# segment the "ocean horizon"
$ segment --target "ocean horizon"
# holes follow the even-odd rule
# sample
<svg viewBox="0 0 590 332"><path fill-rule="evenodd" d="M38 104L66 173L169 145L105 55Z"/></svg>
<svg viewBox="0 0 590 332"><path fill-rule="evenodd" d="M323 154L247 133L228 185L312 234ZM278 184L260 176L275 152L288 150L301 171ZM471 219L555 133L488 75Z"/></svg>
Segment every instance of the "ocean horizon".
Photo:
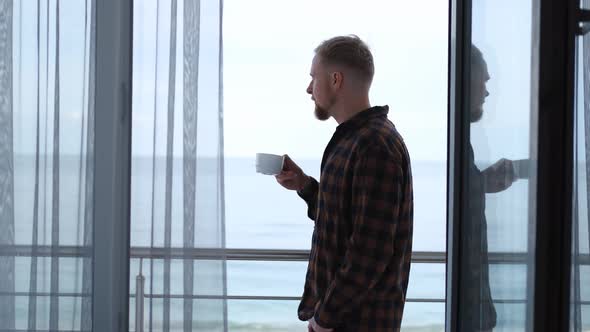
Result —
<svg viewBox="0 0 590 332"><path fill-rule="evenodd" d="M281 187L272 176L256 174L253 158L225 158L224 168L225 228L225 243L227 248L290 249L309 250L314 223L307 218L305 204L296 194ZM446 161L425 161L413 160L412 165L415 197L414 236L414 251L445 252L446 244ZM227 296L278 296L299 297L302 292L307 262L279 262L227 261ZM412 267L403 324L403 331L443 331L445 315L445 265L441 263L434 264L414 263ZM527 248L513 245L518 241L506 241L506 236L526 238L526 203L522 201L528 189L527 181L518 181L503 195L490 195L487 204L489 250L499 252L523 252ZM298 321L296 312L298 301L248 300L227 300L228 324L230 331L302 331L306 323ZM149 247L151 239L151 212L153 180L153 158L135 156L132 160L131 247ZM79 177L79 158L60 157L60 211L60 245L80 245L76 232ZM15 239L17 244L31 244L31 211L29 207L33 194L34 158L30 156L18 156L15 160L15 206L16 216ZM526 265L492 264L490 268L490 279L494 300L524 299L526 287ZM172 177L172 247L182 247L183 236L182 221L182 160L174 157ZM518 331L524 324L524 303L496 303L499 324L494 331ZM80 275L75 274L81 258L60 259L60 291L78 291ZM202 180L209 185L216 185L217 170L215 161L205 158L200 161L197 181ZM30 269L30 258L16 257L17 291L28 291L28 276ZM182 260L172 260L171 277L171 293L182 294ZM153 290L155 294L163 291L163 260L153 260ZM49 259L39 259L39 291L49 290L49 264ZM182 326L182 299L171 301L171 326ZM67 317L69 312L80 312L80 300L64 298L60 317ZM318 177L320 160L296 160L307 174ZM26 326L28 301L21 296L17 302L17 321ZM216 203L217 195L205 195L207 188L202 188L197 193L198 204L210 205ZM130 293L135 292L135 278L139 270L139 260L133 258L130 263ZM162 315L161 299L154 299L152 321L154 327L161 323ZM163 246L163 220L156 220L154 246ZM165 180L165 158L156 158L156 182ZM204 292L217 292L218 280L213 280L211 284L195 284L195 293L200 285ZM521 215L513 215L514 209L508 213L499 208L507 204L523 206ZM143 274L146 278L146 294L150 287L149 262L144 259ZM39 234L39 244L48 244L50 240L50 227L46 227L45 234ZM195 261L196 274L207 275L208 266ZM76 325L79 316L64 320L68 329ZM153 203L162 205L163 192L157 191ZM48 310L48 302L38 301L39 311ZM51 191L47 191L42 198L51 203ZM134 298L130 302L130 313L134 315ZM412 302L416 300L435 299L437 302ZM219 189L211 187L211 193ZM44 214L50 216L50 210Z"/></svg>

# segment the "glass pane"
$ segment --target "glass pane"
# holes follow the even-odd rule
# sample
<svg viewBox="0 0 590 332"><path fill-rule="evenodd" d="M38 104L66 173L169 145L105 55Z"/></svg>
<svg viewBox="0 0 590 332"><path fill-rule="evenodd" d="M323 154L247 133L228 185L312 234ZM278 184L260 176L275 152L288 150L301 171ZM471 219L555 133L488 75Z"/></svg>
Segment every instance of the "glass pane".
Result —
<svg viewBox="0 0 590 332"><path fill-rule="evenodd" d="M528 191L532 164L530 160L531 112L531 68L532 0L520 1L474 0L472 6L472 43L468 66L471 73L469 103L465 116L469 142L464 151L467 195L465 200L461 230L459 309L458 330L463 331L525 331L527 282L527 265L531 260L528 241L529 229L528 216L531 196Z"/></svg>
<svg viewBox="0 0 590 332"><path fill-rule="evenodd" d="M131 229L130 292L134 297L138 289L137 280L143 276L145 293L143 313L135 311L136 307L130 307L130 320L143 314L145 330L164 331L198 330L222 332L224 324L225 261L197 259L201 253L213 251L219 253L225 245L224 222L223 131L221 93L220 1L181 0L177 1L135 0L133 4L133 34L131 202ZM130 304L139 303L140 298L131 298ZM196 299L200 296L209 296L212 300Z"/></svg>
<svg viewBox="0 0 590 332"><path fill-rule="evenodd" d="M159 331L180 332L184 331L185 318L183 314L187 302L192 306L191 324L190 331L224 332L224 301L220 300L198 299L169 299L170 303L170 313L166 323L163 316L165 301L161 298L156 298L150 303L145 300L144 316L143 325L144 331ZM134 310L130 310L130 331L137 331L135 324L135 315ZM130 301L130 308L134 309L136 300L132 298Z"/></svg>
<svg viewBox="0 0 590 332"><path fill-rule="evenodd" d="M136 247L207 247L220 248L223 241L222 187L220 134L221 135L219 88L219 1L207 1L198 6L199 1L194 0L167 2L147 0L134 2L133 23L132 157L131 182L131 246Z"/></svg>
<svg viewBox="0 0 590 332"><path fill-rule="evenodd" d="M281 188L273 178L256 173L254 156L258 152L289 154L308 174L318 178L322 154L336 127L336 122L320 123L313 118L313 104L305 92L313 50L321 41L336 35L357 34L368 42L374 52L377 71L371 90L371 99L374 104L391 104L390 117L404 137L410 151L414 184L414 251L445 252L446 182L446 127L448 2L435 1L415 3L404 1L369 1L360 6L339 1L315 1L311 0L282 2L259 0L252 2L224 1L224 122L227 246L237 248L310 249L314 224L307 217L305 203L294 194ZM305 263L228 262L228 295L277 295L298 296L302 294L306 267ZM410 294L415 297L444 299L444 264L415 264L410 275ZM325 19L337 5L339 18L327 24ZM442 326L445 305L437 305L437 322ZM424 25L411 15L419 15L430 24ZM296 305L289 315L290 319L296 318ZM409 28L416 32L410 35L405 32ZM260 13L262 7L269 15ZM284 77L281 84L274 84Z"/></svg>
<svg viewBox="0 0 590 332"><path fill-rule="evenodd" d="M585 331L590 329L590 313L588 306L590 299L590 223L589 215L590 205L590 103L588 97L590 93L590 34L582 37L578 37L576 47L577 52L576 71L575 134L574 168L573 207L572 252L572 285L570 322L571 331Z"/></svg>
<svg viewBox="0 0 590 332"><path fill-rule="evenodd" d="M335 121L320 122L313 117L313 104L305 91L314 48L322 41L334 36L354 33L369 43L375 57L376 73L371 89L372 104L390 104L389 116L404 138L411 156L414 185L414 251L445 251L446 193L447 56L448 2L435 0L421 1L364 1L362 7L353 2L307 0L280 2L272 0L240 1L224 1L224 115L227 245L233 248L271 248L310 249L313 224L307 217L305 203L294 194L277 185L275 178L255 173L255 153L261 152L288 154L310 175L318 178L322 154L336 127ZM337 6L339 19L325 21ZM281 84L274 84L283 77Z"/></svg>
<svg viewBox="0 0 590 332"><path fill-rule="evenodd" d="M307 323L297 320L297 313L298 301L246 300L228 300L228 332L252 332L265 331L298 332L307 330Z"/></svg>
<svg viewBox="0 0 590 332"><path fill-rule="evenodd" d="M401 330L405 332L440 332L444 331L445 305L443 302L438 303L418 302L407 302L404 308L404 316L402 322L402 326Z"/></svg>
<svg viewBox="0 0 590 332"><path fill-rule="evenodd" d="M264 262L242 261L229 261L227 265L228 271L228 296L301 296L307 266L307 262ZM412 299L429 299L444 300L445 296L445 264L413 263L411 269L411 279L409 284L407 298Z"/></svg>
<svg viewBox="0 0 590 332"><path fill-rule="evenodd" d="M525 331L526 317L526 304L522 302L520 303L505 303L501 301L494 301L494 306L498 316L496 328L495 326L494 331Z"/></svg>
<svg viewBox="0 0 590 332"><path fill-rule="evenodd" d="M524 303L526 298L526 272L527 266L524 264L504 264L493 262L489 263L490 279L490 286L493 296L493 301L514 302Z"/></svg>
<svg viewBox="0 0 590 332"><path fill-rule="evenodd" d="M296 315L298 301L244 300L230 300L228 302L229 332L255 332L262 331L295 332L306 331L307 323L297 320ZM417 332L443 331L444 327L444 303L431 303L407 302L404 312L404 320L402 324L402 331Z"/></svg>
<svg viewBox="0 0 590 332"><path fill-rule="evenodd" d="M421 263L413 263L411 267L410 279L408 287L407 296L408 299L428 299L445 300L445 264ZM407 318L404 309L404 320ZM421 313L426 314L426 311Z"/></svg>
<svg viewBox="0 0 590 332"><path fill-rule="evenodd" d="M264 262L242 261L230 261L227 263L228 287L228 295L233 296L237 295L244 296L301 296L307 267L307 262Z"/></svg>
<svg viewBox="0 0 590 332"><path fill-rule="evenodd" d="M178 324L182 327L185 321L184 310L190 310L190 306L185 308L182 304L185 300L192 305L192 314L187 314L186 319L193 322L192 329L197 330L196 324L223 324L223 300L205 300L200 297L223 297L224 291L221 281L224 262L216 260L188 260L186 266L193 269L192 290L188 281L185 281L185 260L175 259L170 259L169 287L166 291L165 264L164 259L149 259L145 256L142 260L140 274L140 259L133 258L130 262L130 300L129 305L130 323L135 324L136 307L135 303L139 285L138 281L143 277L143 308L144 326L146 330L150 323L154 326L161 326L157 330L163 326L163 317L166 304L163 298L170 298L168 325L171 331L176 329L173 324ZM174 310L180 310L180 314L176 313L173 314ZM180 305L181 309L176 308L172 305ZM202 306L197 310L196 305ZM175 303L180 300L181 304Z"/></svg>
<svg viewBox="0 0 590 332"><path fill-rule="evenodd" d="M0 275L0 330L65 330L72 331L89 330L92 323L91 297L92 285L92 260L88 253L92 253L94 160L94 108L95 58L94 1L29 1L0 1Z"/></svg>

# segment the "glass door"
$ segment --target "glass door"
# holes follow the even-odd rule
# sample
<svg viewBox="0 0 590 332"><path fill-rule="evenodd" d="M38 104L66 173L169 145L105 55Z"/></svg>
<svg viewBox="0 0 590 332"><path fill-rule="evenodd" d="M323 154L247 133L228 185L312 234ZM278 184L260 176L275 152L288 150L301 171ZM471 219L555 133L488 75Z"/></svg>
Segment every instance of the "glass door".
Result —
<svg viewBox="0 0 590 332"><path fill-rule="evenodd" d="M450 67L448 246L447 287L447 331L526 331L533 298L528 290L532 287L531 272L534 268L534 246L536 197L535 193L536 173L536 134L535 121L537 109L533 102L534 86L531 70L534 66L533 41L535 22L533 15L534 0L520 1L475 0L471 1L452 1Z"/></svg>
<svg viewBox="0 0 590 332"><path fill-rule="evenodd" d="M571 322L584 326L584 252L587 248L587 236L587 216L585 200L585 150L581 147L584 135L582 106L587 92L582 87L584 76L583 65L589 59L578 41L578 112L574 112L574 83L575 47L574 38L581 15L574 1L562 2L548 0L512 1L473 0L469 1L451 1L449 120L449 157L447 295L447 331L566 331L574 326ZM570 292L576 305L570 303Z"/></svg>
<svg viewBox="0 0 590 332"><path fill-rule="evenodd" d="M590 185L590 170L589 166L590 155L590 36L588 22L579 26L580 30L576 41L575 86L576 92L575 104L573 184L572 245L572 290L570 302L570 331L585 331L590 329L590 227L589 220L590 197L589 193ZM582 0L580 4L582 8L586 10L590 9L590 1Z"/></svg>

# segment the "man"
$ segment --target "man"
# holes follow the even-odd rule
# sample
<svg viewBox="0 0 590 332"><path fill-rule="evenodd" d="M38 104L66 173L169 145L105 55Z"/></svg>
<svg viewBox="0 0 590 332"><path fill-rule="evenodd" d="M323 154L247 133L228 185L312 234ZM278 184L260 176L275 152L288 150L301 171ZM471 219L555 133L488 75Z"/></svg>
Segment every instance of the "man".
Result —
<svg viewBox="0 0 590 332"><path fill-rule="evenodd" d="M319 120L335 119L339 124L323 155L319 182L308 176L286 155L284 170L276 176L278 182L287 189L295 190L308 204L308 215L315 223L310 256L303 296L298 311L299 319L309 322L309 331L321 332L332 331L340 332L347 331L362 332L399 331L401 322L409 276L412 242L413 208L412 180L409 155L401 136L387 118L388 106L371 107L368 96L374 73L373 57L366 44L355 36L340 36L325 41L316 48L311 67L311 81L307 90L315 104L315 115Z"/></svg>
<svg viewBox="0 0 590 332"><path fill-rule="evenodd" d="M509 188L516 178L511 160L501 159L482 171L476 166L473 149L470 143L468 153L468 178L469 190L467 218L463 226L462 241L464 248L461 252L463 261L465 265L461 270L460 309L462 319L459 322L459 331L472 332L492 331L495 326L497 318L491 294L489 278L487 232L487 223L485 213L485 193L496 193ZM480 50L472 44L471 53L470 122L475 123L482 119L484 112L483 106L486 98L489 94L486 85L490 78L486 63Z"/></svg>

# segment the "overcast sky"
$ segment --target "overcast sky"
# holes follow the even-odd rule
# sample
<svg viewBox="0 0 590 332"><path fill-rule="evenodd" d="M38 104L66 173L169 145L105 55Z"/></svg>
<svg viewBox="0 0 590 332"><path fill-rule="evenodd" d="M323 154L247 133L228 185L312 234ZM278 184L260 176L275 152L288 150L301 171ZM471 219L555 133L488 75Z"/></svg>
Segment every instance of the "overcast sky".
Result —
<svg viewBox="0 0 590 332"><path fill-rule="evenodd" d="M371 93L372 105L390 105L390 117L405 139L414 160L442 160L446 159L448 2L438 0L415 1L275 0L224 0L223 37L224 132L226 156L252 156L257 152L288 153L296 158L319 159L336 126L334 121L321 122L314 119L312 101L305 91L309 81L309 69L314 49L322 40L338 35L355 33L366 41L373 51L377 69ZM530 4L499 0L475 2L473 38L486 57L491 77L485 115L481 122L472 127L473 139L482 160L500 157L524 158L528 153L530 58ZM158 23L155 0L135 1L134 28L134 97L133 101L134 133L133 149L136 155L152 154L153 114L155 101L159 118L157 154L164 153L167 103L170 9L168 1L161 1ZM80 139L65 139L79 136L84 94L79 87L83 80L84 6L82 1L65 1L61 9L61 81L62 153L78 153ZM15 57L15 151L34 152L34 117L36 110L36 23L37 17L36 0L15 1L14 49ZM206 112L200 112L199 155L215 154L217 105L218 11L214 1L201 1L201 31L199 105ZM182 32L178 30L175 155L180 155L182 140ZM41 1L41 83L45 78L45 2ZM53 80L53 63L54 47L50 47L49 80ZM179 1L178 25L182 27L182 1ZM53 22L50 26L49 43L54 44ZM43 110L45 94L42 82L41 105ZM155 64L156 44L160 60ZM155 72L159 73L158 84L154 84ZM159 93L156 100L153 92L156 85ZM511 149L494 149L509 144ZM50 23L55 18L50 7ZM49 106L53 91L49 86Z"/></svg>
<svg viewBox="0 0 590 332"><path fill-rule="evenodd" d="M370 97L373 105L390 105L390 116L407 143L414 165L425 160L438 161L436 182L416 168L416 239L426 239L415 247L427 250L444 250L445 180L444 162L447 154L448 2L439 0L408 1L404 0L347 1L343 0L225 0L223 16L223 94L225 156L254 159L255 152L288 153L296 160L308 159L317 164L337 124L332 120L320 123L313 115L314 105L305 91L310 79L309 71L314 49L320 42L335 35L356 34L368 43L374 53L376 72ZM471 139L478 162L489 163L503 157L514 159L527 158L529 149L531 42L531 10L529 1L488 0L473 2L473 39L486 58L491 78L487 85L490 95L485 102L483 119L471 127ZM15 1L13 38L14 116L15 153L34 154L37 100L41 111L41 150L52 152L53 104L55 72L55 2L41 1L39 17L35 0ZM170 1L162 0L158 11L155 0L136 0L134 4L133 75L133 156L149 156L153 153L154 110L156 114L156 155L165 156L169 88L170 22ZM83 1L60 1L60 154L80 154L83 114L88 99L84 55L88 48ZM197 151L200 157L218 154L219 12L216 1L202 0L201 5L199 68L199 119ZM183 57L182 50L183 32L180 27L177 33L173 156L182 156ZM499 203L488 200L490 210L500 214L497 220L511 221L515 210L504 208L514 203L509 196L495 195L509 200ZM183 26L182 9L183 1L179 1L178 27ZM40 20L40 52L37 51L37 16ZM519 242L501 241L501 245Z"/></svg>
<svg viewBox="0 0 590 332"><path fill-rule="evenodd" d="M297 157L319 159L337 124L333 119L322 123L313 116L314 105L305 91L310 79L309 74L313 50L321 41L337 35L356 34L368 43L374 55L376 71L370 97L373 105L389 105L391 119L405 138L415 158L444 160L446 156L447 17L447 3L443 1L294 1L276 1L270 0L248 1L225 1L224 25L225 55L225 110L226 151L228 155L250 155L258 151L288 153Z"/></svg>

